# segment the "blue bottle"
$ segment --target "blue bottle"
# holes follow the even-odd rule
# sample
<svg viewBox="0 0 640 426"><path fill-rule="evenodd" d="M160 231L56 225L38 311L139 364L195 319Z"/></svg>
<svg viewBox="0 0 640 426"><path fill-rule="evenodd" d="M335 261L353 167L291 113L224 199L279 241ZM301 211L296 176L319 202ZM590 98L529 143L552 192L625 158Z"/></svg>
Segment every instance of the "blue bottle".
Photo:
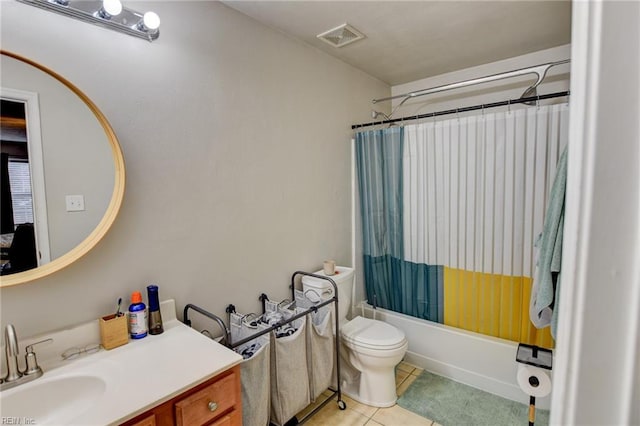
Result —
<svg viewBox="0 0 640 426"><path fill-rule="evenodd" d="M149 308L149 324L148 331L150 335L155 335L163 333L163 326L160 308L158 292L158 285L148 285L147 289Z"/></svg>
<svg viewBox="0 0 640 426"><path fill-rule="evenodd" d="M140 339L147 336L147 312L145 304L142 301L142 297L140 291L134 291L131 296L131 304L129 307L129 332L132 339Z"/></svg>

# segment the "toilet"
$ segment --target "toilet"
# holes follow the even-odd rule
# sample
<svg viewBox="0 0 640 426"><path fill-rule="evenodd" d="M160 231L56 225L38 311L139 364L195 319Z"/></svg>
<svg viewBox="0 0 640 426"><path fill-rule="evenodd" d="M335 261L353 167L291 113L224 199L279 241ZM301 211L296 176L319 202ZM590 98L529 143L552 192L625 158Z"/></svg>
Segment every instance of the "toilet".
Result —
<svg viewBox="0 0 640 426"><path fill-rule="evenodd" d="M347 316L351 303L354 280L354 269L338 266L334 275L328 277L334 281L338 289L339 322L342 359L347 365L341 365L341 377L342 391L348 396L361 403L376 407L389 407L394 405L397 399L395 377L395 367L403 358L409 345L403 331L387 323L358 316L349 321ZM307 295L312 292L324 299L333 297L333 286L326 280L308 276L303 276L302 281L303 290ZM323 271L317 271L316 275L327 276Z"/></svg>

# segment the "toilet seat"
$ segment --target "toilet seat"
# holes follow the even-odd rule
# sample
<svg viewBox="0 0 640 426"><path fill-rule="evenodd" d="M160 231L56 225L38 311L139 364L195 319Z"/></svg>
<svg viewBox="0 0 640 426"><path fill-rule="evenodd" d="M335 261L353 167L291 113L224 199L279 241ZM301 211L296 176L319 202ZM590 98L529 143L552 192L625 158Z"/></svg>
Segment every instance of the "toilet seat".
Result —
<svg viewBox="0 0 640 426"><path fill-rule="evenodd" d="M352 346L374 350L387 351L401 348L407 344L405 335L402 331L391 325L381 321L369 319L358 316L351 320L341 328L341 336L347 346Z"/></svg>

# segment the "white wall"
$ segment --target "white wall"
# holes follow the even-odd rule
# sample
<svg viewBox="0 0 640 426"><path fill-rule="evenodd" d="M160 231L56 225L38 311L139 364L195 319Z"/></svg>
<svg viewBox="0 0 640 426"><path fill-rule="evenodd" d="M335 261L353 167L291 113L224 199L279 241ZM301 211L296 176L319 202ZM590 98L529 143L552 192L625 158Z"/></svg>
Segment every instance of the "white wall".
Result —
<svg viewBox="0 0 640 426"><path fill-rule="evenodd" d="M369 118L369 99L390 95L389 86L315 49L282 35L216 2L185 1L133 2L135 10L155 10L162 19L160 39L151 43L12 1L2 1L1 33L3 49L26 56L56 71L83 90L106 115L120 140L127 169L126 193L120 213L109 233L91 252L69 267L41 280L1 290L2 324L13 323L21 337L80 323L113 311L118 296L128 302L131 291L142 290L151 282L159 285L161 298L175 298L179 309L192 302L222 316L226 304L233 303L242 311L256 311L260 307L256 297L263 291L274 299L287 297L290 275L296 270L317 270L327 257L348 265L351 259L350 125Z"/></svg>
<svg viewBox="0 0 640 426"><path fill-rule="evenodd" d="M555 390L552 397L552 424L599 425L640 425L639 379L640 375L639 333L640 329L640 175L640 122L640 2L594 1L575 3L573 8L572 51L572 100L562 273L556 357Z"/></svg>

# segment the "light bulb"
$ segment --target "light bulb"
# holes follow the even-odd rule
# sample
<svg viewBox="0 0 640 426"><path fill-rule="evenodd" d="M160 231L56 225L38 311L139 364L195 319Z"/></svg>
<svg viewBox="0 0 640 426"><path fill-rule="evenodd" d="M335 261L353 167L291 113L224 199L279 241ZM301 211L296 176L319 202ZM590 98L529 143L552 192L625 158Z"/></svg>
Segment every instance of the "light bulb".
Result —
<svg viewBox="0 0 640 426"><path fill-rule="evenodd" d="M122 10L122 5L120 0L103 0L103 3L101 11L101 16L106 19L108 19L113 16L116 16L120 14Z"/></svg>
<svg viewBox="0 0 640 426"><path fill-rule="evenodd" d="M143 24L147 29L152 31L158 29L160 24L160 19L158 15L154 12L150 11L144 14L143 19Z"/></svg>

